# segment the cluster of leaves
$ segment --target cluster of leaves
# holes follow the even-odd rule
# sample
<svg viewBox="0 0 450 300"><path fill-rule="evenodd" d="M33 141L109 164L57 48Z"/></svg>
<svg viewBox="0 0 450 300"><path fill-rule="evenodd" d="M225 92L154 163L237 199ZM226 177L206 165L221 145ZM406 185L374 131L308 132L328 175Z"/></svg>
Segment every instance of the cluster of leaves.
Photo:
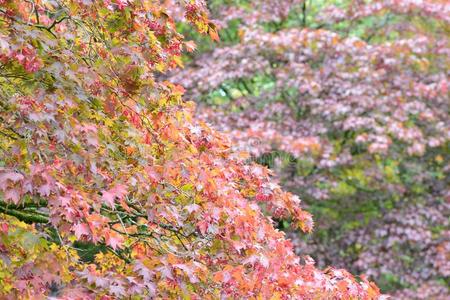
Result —
<svg viewBox="0 0 450 300"><path fill-rule="evenodd" d="M194 44L183 40L171 15L191 24L201 33L217 39L216 27L208 19L208 13L202 1L136 1L118 0L28 1L0 0L0 297L7 299L56 297L60 299L166 298L211 299L235 298L258 299L380 299L378 288L363 277L356 279L346 271L332 268L320 272L309 258L296 256L284 233L274 228L272 219L261 212L258 202L275 218L291 217L293 226L308 232L312 227L311 215L301 209L299 198L282 190L271 178L268 168L246 163L244 154L232 149L227 138L193 117L194 103L182 101L183 88L163 80L161 74L182 64L180 56L183 48L192 49Z"/></svg>
<svg viewBox="0 0 450 300"><path fill-rule="evenodd" d="M349 265L354 272L366 272L378 279L383 287L408 300L416 286L421 286L415 297L421 299L448 297L449 255L448 235L450 150L449 86L450 42L448 37L450 8L448 1L385 1L248 1L223 4L215 15L225 23L239 19L238 38L210 52L197 55L189 66L173 75L171 79L187 88L188 97L203 100L198 112L199 116L221 130L228 131L240 149L250 152L254 159L275 169L284 186L305 200L319 225L309 240L297 240L299 253L309 252L322 265Z"/></svg>
<svg viewBox="0 0 450 300"><path fill-rule="evenodd" d="M54 243L49 243L45 237L40 233L24 223L19 221L15 218L7 216L2 216L0 223L0 283L0 295L10 295L15 294L15 291L20 290L26 298L37 298L44 292L58 285L67 284L71 281L73 277L68 269L75 267L77 255L76 251L72 249L64 249Z"/></svg>

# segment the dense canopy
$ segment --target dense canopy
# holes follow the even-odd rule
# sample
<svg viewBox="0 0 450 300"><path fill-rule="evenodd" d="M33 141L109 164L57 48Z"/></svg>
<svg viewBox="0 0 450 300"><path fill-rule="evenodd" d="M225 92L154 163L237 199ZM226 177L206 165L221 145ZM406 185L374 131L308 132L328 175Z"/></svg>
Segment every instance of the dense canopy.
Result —
<svg viewBox="0 0 450 300"><path fill-rule="evenodd" d="M293 227L309 232L312 228L312 216L301 209L299 197L282 190L273 180L268 168L246 162L246 154L234 149L228 138L193 117L194 103L182 101L183 88L164 80L161 74L182 65L181 53L185 49L192 52L194 44L183 39L173 18L189 23L199 32L218 40L216 25L208 20L208 13L202 1L79 0L63 1L30 0L26 1L0 0L0 296L5 299L54 297L59 299L166 298L185 299L379 299L379 289L363 277L356 279L346 271L332 268L320 272L308 256L295 256L292 244L274 225L272 218L290 218Z"/></svg>

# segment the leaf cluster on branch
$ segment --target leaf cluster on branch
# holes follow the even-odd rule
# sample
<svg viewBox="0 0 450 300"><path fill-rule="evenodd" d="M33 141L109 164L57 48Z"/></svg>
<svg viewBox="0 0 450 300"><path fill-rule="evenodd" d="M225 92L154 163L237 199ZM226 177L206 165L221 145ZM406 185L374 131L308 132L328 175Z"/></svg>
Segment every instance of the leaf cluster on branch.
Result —
<svg viewBox="0 0 450 300"><path fill-rule="evenodd" d="M159 79L161 74L182 64L180 55L184 48L192 48L177 31L171 12L180 14L201 33L217 40L217 29L210 20L203 1L139 1L114 0L28 1L0 0L0 192L0 296L7 299L55 297L59 299L167 298L212 299L232 298L265 299L374 299L379 298L379 288L364 278L355 278L346 271L331 268L320 272L309 259L304 260L294 254L292 244L283 233L275 229L271 218L264 215L257 203L261 203L276 218L291 216L295 228L309 232L312 228L311 215L300 208L299 198L282 190L271 178L268 168L247 163L241 153L233 150L228 138L193 117L194 103L182 101L183 87Z"/></svg>

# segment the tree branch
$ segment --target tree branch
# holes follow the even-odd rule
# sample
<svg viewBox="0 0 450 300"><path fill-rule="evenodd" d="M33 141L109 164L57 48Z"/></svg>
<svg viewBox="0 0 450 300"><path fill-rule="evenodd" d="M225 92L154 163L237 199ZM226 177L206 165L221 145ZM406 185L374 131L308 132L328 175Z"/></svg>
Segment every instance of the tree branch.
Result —
<svg viewBox="0 0 450 300"><path fill-rule="evenodd" d="M3 213L7 215L13 216L22 221L29 224L36 223L48 223L49 221L48 217L46 217L40 214L35 214L10 208L9 208L3 204L5 203L0 202L0 213Z"/></svg>

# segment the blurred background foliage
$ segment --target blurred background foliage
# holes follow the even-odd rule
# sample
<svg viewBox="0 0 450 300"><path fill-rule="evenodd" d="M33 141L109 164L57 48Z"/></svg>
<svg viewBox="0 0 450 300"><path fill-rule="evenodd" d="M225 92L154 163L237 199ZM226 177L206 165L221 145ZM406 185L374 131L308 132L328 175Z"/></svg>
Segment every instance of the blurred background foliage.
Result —
<svg viewBox="0 0 450 300"><path fill-rule="evenodd" d="M187 39L195 41L198 50L184 55L185 71L171 75L173 79L186 87L187 97L198 102L200 115L220 129L231 132L232 137L249 149L252 159L273 169L282 186L299 195L316 221L316 229L310 236L301 237L290 230L289 220L279 220L279 228L287 232L300 254L309 254L323 267L330 265L349 268L352 272L369 274L385 292L391 293L400 299L448 299L450 279L449 250L449 111L448 77L449 71L449 4L444 1L352 1L291 0L275 1L207 1L212 16L220 26L220 43L215 43L180 23L178 27ZM346 94L333 86L326 90L325 85L338 80L355 88L352 106L339 112L327 111L327 106L336 105L336 110L348 100ZM318 38L286 46L282 40L305 34L306 29L311 35L326 32L333 40L324 42ZM303 136L317 136L320 144L315 148L309 144L298 154L289 147ZM311 81L303 88L297 85L305 74L295 69L307 66L310 77L323 76L317 93ZM262 131L274 130L278 138L271 139L262 134L253 136L257 122L263 122ZM374 75L372 87L364 73L381 71L381 81ZM335 70L333 64L346 64L345 68ZM204 70L214 65L219 66L208 73ZM373 105L364 106L363 101L373 101ZM432 115L423 117L425 110Z"/></svg>

